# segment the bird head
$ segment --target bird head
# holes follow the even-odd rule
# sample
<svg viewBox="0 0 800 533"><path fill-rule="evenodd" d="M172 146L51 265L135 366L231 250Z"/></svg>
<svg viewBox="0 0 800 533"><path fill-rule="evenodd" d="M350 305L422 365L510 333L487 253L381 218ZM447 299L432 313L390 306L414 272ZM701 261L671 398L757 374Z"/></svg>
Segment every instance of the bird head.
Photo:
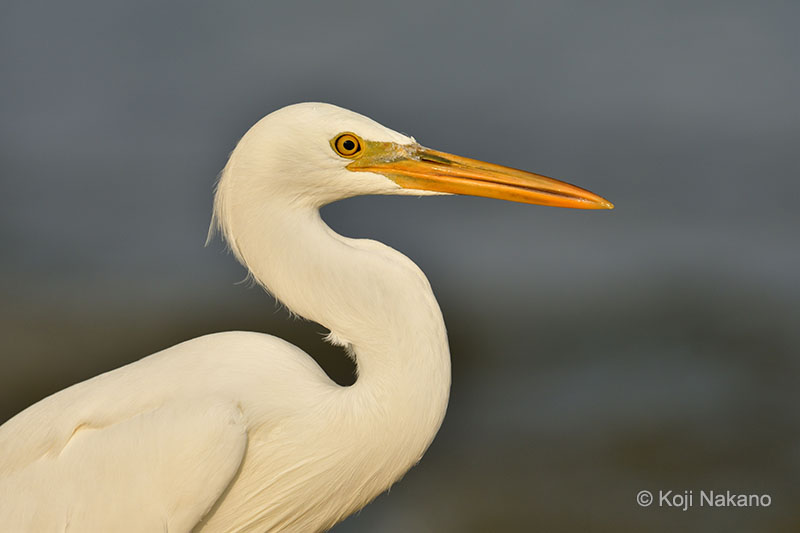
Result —
<svg viewBox="0 0 800 533"><path fill-rule="evenodd" d="M488 197L533 204L589 209L611 209L613 204L584 189L544 176L425 148L410 137L387 128L364 116L329 104L317 103L302 103L285 107L266 116L248 131L233 152L220 181L218 194L238 180L247 182L245 187L236 187L253 195L282 199L282 203L317 207L352 196L375 194L427 195L432 194L461 194Z"/></svg>

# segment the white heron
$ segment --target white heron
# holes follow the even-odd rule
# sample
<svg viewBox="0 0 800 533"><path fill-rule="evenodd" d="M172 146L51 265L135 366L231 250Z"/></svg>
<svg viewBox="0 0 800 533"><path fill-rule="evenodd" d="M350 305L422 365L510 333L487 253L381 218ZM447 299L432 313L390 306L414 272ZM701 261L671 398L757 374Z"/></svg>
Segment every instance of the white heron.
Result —
<svg viewBox="0 0 800 533"><path fill-rule="evenodd" d="M544 205L595 209L612 208L611 203L583 189L535 174L434 151L359 114L324 103L302 103L277 110L256 123L238 143L222 173L215 195L213 222L249 273L293 312L328 328L330 341L347 349L357 363L358 377L351 387L338 386L304 351L273 336L249 332L218 333L190 340L60 391L19 413L0 427L0 531L144 532L316 531L328 529L385 491L422 457L443 421L450 388L450 358L444 322L427 278L409 258L377 241L342 237L320 219L319 207L347 197L370 194L469 194Z"/></svg>

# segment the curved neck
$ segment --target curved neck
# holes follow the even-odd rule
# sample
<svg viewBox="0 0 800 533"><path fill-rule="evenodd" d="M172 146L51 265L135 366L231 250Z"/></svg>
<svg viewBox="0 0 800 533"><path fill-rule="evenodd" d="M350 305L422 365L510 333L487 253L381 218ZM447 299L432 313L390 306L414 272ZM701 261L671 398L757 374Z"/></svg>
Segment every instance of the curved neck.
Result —
<svg viewBox="0 0 800 533"><path fill-rule="evenodd" d="M250 213L239 210L227 231L236 237L234 248L253 275L293 312L319 323L331 330L330 340L345 347L354 354L358 375L356 383L344 391L351 400L347 413L373 417L373 425L363 424L373 431L379 419L388 439L393 439L410 453L409 466L419 460L441 424L447 404L450 384L450 360L445 328L441 313L426 277L414 263L402 254L376 241L346 238L334 232L321 219L316 209L292 207L283 211L260 210Z"/></svg>

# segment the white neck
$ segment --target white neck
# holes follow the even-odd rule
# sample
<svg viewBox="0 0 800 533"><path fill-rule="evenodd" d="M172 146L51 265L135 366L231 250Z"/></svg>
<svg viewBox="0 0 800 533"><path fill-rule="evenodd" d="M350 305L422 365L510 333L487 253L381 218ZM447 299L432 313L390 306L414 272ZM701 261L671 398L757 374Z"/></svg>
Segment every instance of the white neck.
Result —
<svg viewBox="0 0 800 533"><path fill-rule="evenodd" d="M322 221L316 208L291 206L283 202L276 209L246 201L236 202L237 208L228 212L225 231L234 250L253 275L293 312L321 324L331 331L331 340L346 347L354 355L358 374L357 382L344 392L348 399L348 412L357 416L373 441L392 444L402 457L394 456L395 463L404 463L398 476L420 459L438 430L446 409L450 384L450 360L445 328L440 310L425 276L413 262L400 253L376 241L349 239L334 232Z"/></svg>

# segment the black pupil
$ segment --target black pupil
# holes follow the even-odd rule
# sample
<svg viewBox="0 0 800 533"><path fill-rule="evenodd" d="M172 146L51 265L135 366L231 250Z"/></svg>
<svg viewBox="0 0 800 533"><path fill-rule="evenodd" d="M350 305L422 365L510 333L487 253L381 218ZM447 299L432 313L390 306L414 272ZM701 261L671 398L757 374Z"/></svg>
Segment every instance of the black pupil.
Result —
<svg viewBox="0 0 800 533"><path fill-rule="evenodd" d="M356 145L354 141L349 139L348 139L343 142L343 146L346 151L351 151L355 149Z"/></svg>

